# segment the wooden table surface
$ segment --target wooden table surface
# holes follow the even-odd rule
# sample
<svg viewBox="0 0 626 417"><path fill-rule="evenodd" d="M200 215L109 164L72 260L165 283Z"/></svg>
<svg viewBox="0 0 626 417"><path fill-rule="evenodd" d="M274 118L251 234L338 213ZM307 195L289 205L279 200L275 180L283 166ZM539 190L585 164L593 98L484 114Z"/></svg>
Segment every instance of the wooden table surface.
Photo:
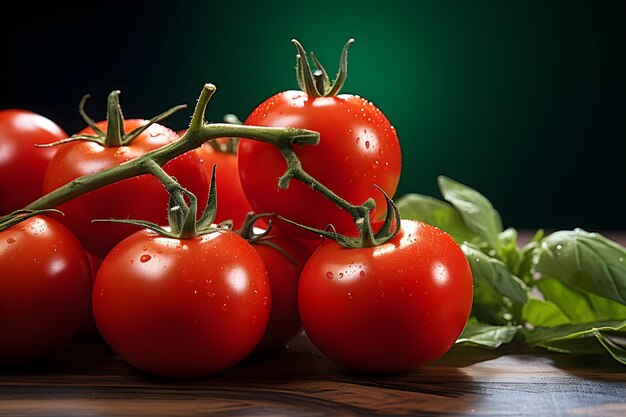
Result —
<svg viewBox="0 0 626 417"><path fill-rule="evenodd" d="M302 333L286 349L261 356L253 356L233 368L212 376L187 380L158 379L140 372L119 358L98 338L81 338L60 349L47 361L25 367L0 368L0 416L199 416L214 415L237 416L388 416L404 415L470 416L626 416L626 367L607 356L580 356L552 353L539 349L510 345L494 350L457 346L437 361L414 371L391 375L371 375L354 372L334 364L318 352ZM626 234L611 236L622 243L626 242Z"/></svg>
<svg viewBox="0 0 626 417"><path fill-rule="evenodd" d="M572 356L510 346L495 351L468 347L455 347L438 361L414 371L395 375L374 376L353 372L336 365L321 355L304 335L299 335L285 350L250 358L231 369L209 377L187 380L173 380L150 377L127 364L117 356L99 339L78 340L58 352L51 360L26 368L0 369L0 416L193 416L216 415L239 416L375 416L379 415L496 416L626 416L626 368L607 356L590 357Z"/></svg>

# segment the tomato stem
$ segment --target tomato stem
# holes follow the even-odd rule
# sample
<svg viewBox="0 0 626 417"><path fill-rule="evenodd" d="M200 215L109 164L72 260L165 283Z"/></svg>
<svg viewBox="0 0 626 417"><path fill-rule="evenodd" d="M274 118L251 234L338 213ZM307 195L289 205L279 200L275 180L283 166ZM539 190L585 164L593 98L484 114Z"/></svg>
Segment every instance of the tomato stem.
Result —
<svg viewBox="0 0 626 417"><path fill-rule="evenodd" d="M340 59L339 69L337 74L335 80L331 83L327 72L313 52L310 55L316 69L313 71L307 57L307 53L303 47L296 39L292 39L292 42L295 46L297 50L296 59L296 76L299 87L310 97L332 97L338 94L345 83L347 76L347 57L349 46L354 42L354 38L350 38L343 47Z"/></svg>
<svg viewBox="0 0 626 417"><path fill-rule="evenodd" d="M53 209L33 210L20 209L1 217L0 218L0 231L5 230L25 220L35 216L51 212L54 212L59 214L64 215L61 211Z"/></svg>
<svg viewBox="0 0 626 417"><path fill-rule="evenodd" d="M107 121L108 119L106 134L104 141L104 147L118 147L123 145L125 133L124 128L124 120L119 100L120 90L114 90L109 94L107 102Z"/></svg>

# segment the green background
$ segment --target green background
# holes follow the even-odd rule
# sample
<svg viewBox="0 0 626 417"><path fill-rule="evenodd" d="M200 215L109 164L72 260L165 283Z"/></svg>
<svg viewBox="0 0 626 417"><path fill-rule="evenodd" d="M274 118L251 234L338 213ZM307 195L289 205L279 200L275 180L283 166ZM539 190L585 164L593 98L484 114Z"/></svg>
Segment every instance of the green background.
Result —
<svg viewBox="0 0 626 417"><path fill-rule="evenodd" d="M348 80L343 91L367 97L385 113L397 129L403 152L403 171L398 194L417 192L439 197L436 175L446 175L481 191L501 213L505 226L554 229L581 227L589 230L626 229L626 184L624 114L625 79L624 8L622 1L320 1L310 2L116 2L42 6L18 5L14 15L4 11L1 35L2 66L0 84L0 108L21 107L44 113L72 134L84 125L77 112L77 103L85 92L93 95L86 108L95 119L104 118L106 95L119 88L126 117L149 117L173 105L185 103L192 107L166 122L174 129L185 127L203 84L210 81L219 88L206 113L209 120L219 121L226 112L244 117L261 101L280 90L296 88L292 38L296 38L334 74L342 45L352 36L356 41L350 51Z"/></svg>

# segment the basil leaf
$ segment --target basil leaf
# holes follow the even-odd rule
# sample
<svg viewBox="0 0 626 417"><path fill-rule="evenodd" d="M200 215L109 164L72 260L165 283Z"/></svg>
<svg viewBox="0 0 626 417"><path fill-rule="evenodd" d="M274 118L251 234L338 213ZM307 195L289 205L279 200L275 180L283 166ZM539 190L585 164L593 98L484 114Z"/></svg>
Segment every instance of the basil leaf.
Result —
<svg viewBox="0 0 626 417"><path fill-rule="evenodd" d="M456 342L457 345L471 345L495 349L504 344L510 343L518 332L520 326L509 325L499 326L490 325L481 323L474 319L471 319L467 324L463 332Z"/></svg>
<svg viewBox="0 0 626 417"><path fill-rule="evenodd" d="M571 320L567 316L558 306L550 301L545 301L537 299L529 299L527 303L523 306L522 311L523 317L525 321L535 326L552 327L567 324L571 324Z"/></svg>
<svg viewBox="0 0 626 417"><path fill-rule="evenodd" d="M626 350L615 343L606 332L622 332L626 331L626 321L599 321L599 322L576 324L567 324L551 328L547 327L539 327L531 331L524 331L526 341L529 345L539 347L545 348L549 350L565 353L581 353L586 354L606 351L614 358L621 363L626 364Z"/></svg>
<svg viewBox="0 0 626 417"><path fill-rule="evenodd" d="M510 271L505 263L496 258L490 256L468 243L464 243L461 247L465 254L471 267L474 280L484 280L500 294L516 302L523 303L527 302L527 296L529 289L527 285Z"/></svg>
<svg viewBox="0 0 626 417"><path fill-rule="evenodd" d="M545 299L558 306L560 310L568 319L572 323L584 323L605 320L626 320L626 305L617 302L607 298L599 296L587 291L571 288L555 278L542 278L536 282L537 289L539 290Z"/></svg>
<svg viewBox="0 0 626 417"><path fill-rule="evenodd" d="M591 233L578 229L574 231L559 231L551 234L544 238L537 249L533 267L536 272L559 279L571 287L583 289L626 305L626 248L596 233Z"/></svg>
<svg viewBox="0 0 626 417"><path fill-rule="evenodd" d="M614 320L606 320L588 323L568 324L552 327L538 327L529 331L525 331L526 341L530 346L548 346L553 342L561 340L574 339L594 334L596 332L615 332L626 331L626 321Z"/></svg>
<svg viewBox="0 0 626 417"><path fill-rule="evenodd" d="M609 353L615 359L621 363L626 365L626 349L618 345L609 337L597 331L596 337L600 343Z"/></svg>
<svg viewBox="0 0 626 417"><path fill-rule="evenodd" d="M429 196L414 193L410 193L402 196L397 199L396 204L402 218L421 221L442 229L453 237L457 243L476 240L477 236L466 226L459 212L453 206L448 203Z"/></svg>
<svg viewBox="0 0 626 417"><path fill-rule="evenodd" d="M488 199L475 190L444 176L438 176L438 184L443 197L453 205L459 212L468 228L485 241L494 249L500 249L500 244L498 235L503 229L500 215L491 204Z"/></svg>

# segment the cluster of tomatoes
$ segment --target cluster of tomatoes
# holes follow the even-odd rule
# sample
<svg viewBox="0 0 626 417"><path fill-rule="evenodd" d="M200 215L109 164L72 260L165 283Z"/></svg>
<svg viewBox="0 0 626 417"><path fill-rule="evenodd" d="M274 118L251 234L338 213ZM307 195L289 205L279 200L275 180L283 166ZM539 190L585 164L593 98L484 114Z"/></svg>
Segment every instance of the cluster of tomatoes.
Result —
<svg viewBox="0 0 626 417"><path fill-rule="evenodd" d="M20 212L0 219L0 363L39 359L81 334L99 334L113 350L135 367L151 374L182 377L207 375L227 369L253 353L281 348L302 329L320 351L331 359L350 368L373 372L405 371L437 359L451 347L467 322L472 302L472 275L463 252L449 235L427 224L401 219L392 238L382 244L351 248L287 222L274 219L268 234L259 239L241 232L247 213L272 213L316 229L332 228L345 236L356 235L355 218L313 188L294 180L284 189L276 185L288 166L284 157L274 145L241 137L233 153L223 148L231 139L221 139L181 155L162 165L164 170L198 198L199 207L207 206L212 168L216 166L217 198L217 222L231 219L234 226L192 236L172 237L126 224L97 222L93 219L135 219L167 226L169 195L155 176L143 175L119 181L74 198L45 213ZM301 91L282 91L263 102L245 119L245 125L304 128L320 133L318 146L293 146L304 170L338 196L356 206L371 198L377 203L369 218L377 228L388 205L376 185L392 198L401 176L401 151L395 129L376 105L356 95L338 94L338 89L308 82L308 62L300 61ZM0 217L23 208L36 199L77 178L114 167L178 140L183 132L169 128L161 121L122 118L115 91L110 97L108 119L96 122L84 115L87 127L73 136L79 139L49 147L34 146L65 140L69 135L48 118L25 110L0 110Z"/></svg>

